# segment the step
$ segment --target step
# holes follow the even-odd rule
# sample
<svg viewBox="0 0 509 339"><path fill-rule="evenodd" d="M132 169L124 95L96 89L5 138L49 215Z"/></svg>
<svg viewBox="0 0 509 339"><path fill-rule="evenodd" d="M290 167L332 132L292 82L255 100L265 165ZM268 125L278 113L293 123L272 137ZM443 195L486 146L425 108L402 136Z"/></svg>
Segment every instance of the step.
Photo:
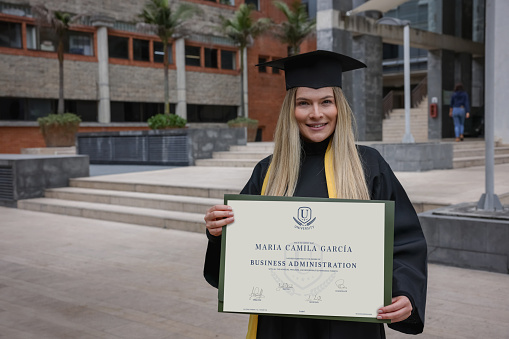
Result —
<svg viewBox="0 0 509 339"><path fill-rule="evenodd" d="M213 154L213 158L216 159L240 159L257 160L259 161L272 154L271 152L247 152L231 151L229 152L214 152Z"/></svg>
<svg viewBox="0 0 509 339"><path fill-rule="evenodd" d="M254 143L247 143L247 145L237 146L230 146L230 151L249 152L255 151L258 152L267 152L272 153L272 152L274 148L274 142L258 142Z"/></svg>
<svg viewBox="0 0 509 339"><path fill-rule="evenodd" d="M140 225L157 227L203 233L205 229L203 214L180 212L125 206L109 205L105 204L45 198L30 199L18 201L18 208L28 210L81 217L118 222Z"/></svg>
<svg viewBox="0 0 509 339"><path fill-rule="evenodd" d="M175 186L122 182L114 182L110 181L90 178L86 179L79 179L70 179L69 184L70 187L86 188L92 189L105 190L121 191L147 193L161 194L183 196L199 197L206 198L223 199L224 194L238 194L239 190L226 189L222 188L206 187Z"/></svg>
<svg viewBox="0 0 509 339"><path fill-rule="evenodd" d="M485 162L485 157L483 156L479 156L475 157L471 157L455 158L453 160L453 167L454 169L461 168L479 166L484 166ZM507 155L495 155L494 158L494 163L497 164L502 164L509 163L509 156Z"/></svg>
<svg viewBox="0 0 509 339"><path fill-rule="evenodd" d="M196 166L202 166L223 167L247 167L252 168L261 160L241 159L200 159L195 162Z"/></svg>
<svg viewBox="0 0 509 339"><path fill-rule="evenodd" d="M179 211L191 213L203 213L211 206L224 203L222 199L216 199L173 195L130 192L96 189L92 189L72 187L48 189L45 192L45 197L53 199L58 199L72 201L78 201L126 206L138 207L163 210L168 211Z"/></svg>
<svg viewBox="0 0 509 339"><path fill-rule="evenodd" d="M478 156L484 156L485 152L485 148L481 148L461 148L459 149L455 148L454 151L454 157L457 158L465 157ZM509 147L495 147L494 150L494 154L497 155L509 155Z"/></svg>

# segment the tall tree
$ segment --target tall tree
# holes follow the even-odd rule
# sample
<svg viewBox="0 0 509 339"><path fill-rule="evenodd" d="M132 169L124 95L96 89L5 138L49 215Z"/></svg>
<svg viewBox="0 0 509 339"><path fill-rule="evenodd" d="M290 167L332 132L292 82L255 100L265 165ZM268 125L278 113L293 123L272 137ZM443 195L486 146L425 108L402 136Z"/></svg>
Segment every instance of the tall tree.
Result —
<svg viewBox="0 0 509 339"><path fill-rule="evenodd" d="M59 95L57 111L58 114L64 114L64 69L63 65L64 59L64 43L71 23L79 19L82 15L72 15L68 13L50 10L44 4L38 4L31 7L39 26L47 26L53 29L57 36L58 42L57 53L59 64Z"/></svg>
<svg viewBox="0 0 509 339"><path fill-rule="evenodd" d="M253 8L252 5L241 4L238 9L231 18L227 18L221 17L221 31L233 41L238 46L240 54L241 93L241 116L245 116L244 103L244 72L244 55L245 49L253 44L255 38L261 34L269 28L271 23L271 20L267 18L261 18L255 21L251 16Z"/></svg>
<svg viewBox="0 0 509 339"><path fill-rule="evenodd" d="M286 43L289 47L288 52L288 56L296 55L300 53L300 46L306 37L313 32L316 26L316 19L309 19L306 6L299 1L294 1L290 8L285 2L279 1L275 1L274 6L280 10L288 20L275 26L274 34L282 43Z"/></svg>
<svg viewBox="0 0 509 339"><path fill-rule="evenodd" d="M170 114L169 105L169 78L168 74L169 58L168 44L175 34L183 32L183 23L199 11L196 7L188 3L181 3L178 5L170 3L170 0L149 0L145 5L138 17L143 21L137 26L141 29L157 35L161 40L163 45L164 55L164 103L165 114Z"/></svg>

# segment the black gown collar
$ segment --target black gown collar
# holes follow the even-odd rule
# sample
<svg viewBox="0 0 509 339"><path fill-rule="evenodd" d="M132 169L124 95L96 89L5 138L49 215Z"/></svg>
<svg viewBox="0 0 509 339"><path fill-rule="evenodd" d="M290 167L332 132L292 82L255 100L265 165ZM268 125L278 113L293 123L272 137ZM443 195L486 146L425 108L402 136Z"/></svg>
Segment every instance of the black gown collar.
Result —
<svg viewBox="0 0 509 339"><path fill-rule="evenodd" d="M324 140L320 142L308 142L301 138L302 152L303 150L304 155L324 155L327 149L331 137L329 137Z"/></svg>

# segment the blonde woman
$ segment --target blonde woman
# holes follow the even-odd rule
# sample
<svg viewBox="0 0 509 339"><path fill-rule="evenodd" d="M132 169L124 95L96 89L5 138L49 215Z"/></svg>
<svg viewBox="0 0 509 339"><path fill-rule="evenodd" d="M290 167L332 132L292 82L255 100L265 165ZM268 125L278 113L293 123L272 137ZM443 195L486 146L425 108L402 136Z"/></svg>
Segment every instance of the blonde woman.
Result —
<svg viewBox="0 0 509 339"><path fill-rule="evenodd" d="M395 200L395 226L393 274L393 295L392 304L379 309L378 319L390 319L392 329L411 334L422 333L424 324L427 278L427 247L417 216L404 190L388 165L376 150L363 146L356 146L352 126L353 115L341 89L341 73L364 67L363 63L343 55L326 51L316 51L265 63L264 65L284 70L287 90L276 128L274 153L257 164L250 179L240 194L260 195L265 184L265 195L279 196L322 197L370 200ZM385 338L383 324L259 315L256 322L250 322L248 338L357 338L362 339ZM213 286L218 287L220 247L222 227L234 222L234 212L229 206L217 205L210 208L204 217L209 241L205 260L204 277ZM332 167L333 178L326 178L325 163Z"/></svg>

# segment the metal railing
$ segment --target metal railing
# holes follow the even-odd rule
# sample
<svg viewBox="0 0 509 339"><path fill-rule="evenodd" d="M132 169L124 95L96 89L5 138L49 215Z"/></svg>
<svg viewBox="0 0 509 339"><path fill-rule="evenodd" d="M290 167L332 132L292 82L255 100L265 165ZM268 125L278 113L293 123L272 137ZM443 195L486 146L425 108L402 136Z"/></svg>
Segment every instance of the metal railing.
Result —
<svg viewBox="0 0 509 339"><path fill-rule="evenodd" d="M383 99L383 114L382 119L386 119L390 117L390 113L393 109L394 105L394 91L390 91Z"/></svg>
<svg viewBox="0 0 509 339"><path fill-rule="evenodd" d="M411 107L413 108L418 106L427 95L427 88L428 90L427 83L427 75L426 77L422 79L419 83L411 92Z"/></svg>

